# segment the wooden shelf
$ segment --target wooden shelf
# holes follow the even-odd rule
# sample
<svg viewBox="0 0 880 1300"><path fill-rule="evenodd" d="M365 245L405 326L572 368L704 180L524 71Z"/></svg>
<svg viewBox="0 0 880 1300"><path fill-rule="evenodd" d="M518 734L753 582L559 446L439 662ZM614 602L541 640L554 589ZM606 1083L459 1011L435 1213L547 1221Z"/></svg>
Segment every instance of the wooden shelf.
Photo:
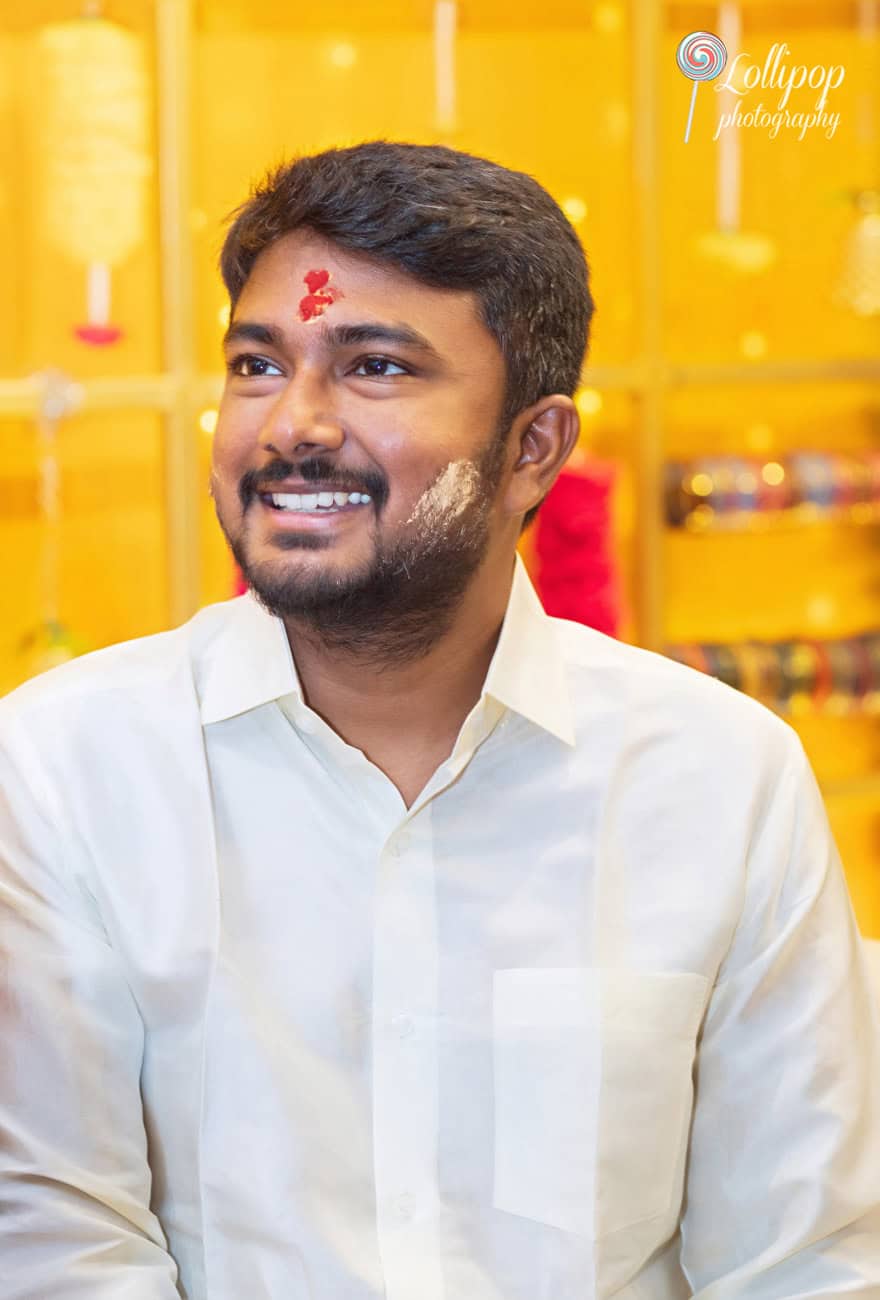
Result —
<svg viewBox="0 0 880 1300"><path fill-rule="evenodd" d="M582 377L583 386L607 392L620 391L640 394L650 387L671 388L753 383L880 382L880 362L869 358L849 358L836 361L795 360L784 362L706 364L689 366L661 365L653 370L636 362L615 366L585 367ZM79 394L74 409L78 411L120 409L143 406L166 411L173 410L184 394L196 402L218 400L223 386L222 372L197 372L185 383L181 372L164 373L86 380L76 385ZM34 374L15 379L0 379L0 418L31 418L38 412L41 392L40 374Z"/></svg>
<svg viewBox="0 0 880 1300"><path fill-rule="evenodd" d="M844 526L865 527L880 524L880 500L827 508L807 503L788 509L771 511L736 511L718 512L717 518L725 521L695 527L686 522L681 525L666 524L668 535L698 538L749 535L789 534L807 529Z"/></svg>

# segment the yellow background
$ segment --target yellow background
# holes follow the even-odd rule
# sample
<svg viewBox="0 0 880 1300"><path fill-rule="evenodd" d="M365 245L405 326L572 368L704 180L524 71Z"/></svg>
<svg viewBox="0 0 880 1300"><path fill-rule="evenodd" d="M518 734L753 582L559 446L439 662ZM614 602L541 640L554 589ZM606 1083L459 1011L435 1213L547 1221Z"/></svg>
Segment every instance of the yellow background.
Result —
<svg viewBox="0 0 880 1300"><path fill-rule="evenodd" d="M82 401L56 427L62 515L58 531L59 616L83 649L159 631L231 592L232 571L207 494L211 412L218 398L225 297L216 267L226 217L270 164L299 153L376 137L450 144L533 174L572 215L590 260L597 311L580 402L585 450L617 461L616 549L628 603L622 637L656 648L672 642L841 636L880 627L880 562L877 527L837 523L717 537L662 528L662 460L725 454L778 456L797 449L856 451L880 442L880 318L863 319L833 303L844 243L854 224L853 189L880 186L880 37L858 33L856 3L743 3L741 47L760 65L775 41L789 44L788 63L844 65L845 81L828 99L841 121L833 138L740 128L742 227L773 239L777 261L762 274L737 274L702 257L696 242L715 225L718 147L712 139L719 104L711 83L699 86L691 140L682 142L692 86L675 67L675 46L691 30L717 30L718 6L575 0L462 0L458 7L456 124L442 129L435 122L432 4L425 0L329 0L307 5L237 0L110 0L103 15L137 32L150 75L150 144L154 165L145 193L143 238L112 276L112 315L126 334L113 348L89 348L71 335L85 308L85 269L47 243L36 176L45 86L32 69L40 25L76 17L81 7L56 0L1 1L0 19L0 273L4 289L0 326L0 542L5 570L0 588L0 690L46 665L35 633L45 612L45 529L39 509L38 375L53 368L82 386ZM794 718L823 787L863 931L880 938L880 720L871 716ZM773 89L750 93L743 108L779 97ZM794 91L789 108L805 110L814 94Z"/></svg>

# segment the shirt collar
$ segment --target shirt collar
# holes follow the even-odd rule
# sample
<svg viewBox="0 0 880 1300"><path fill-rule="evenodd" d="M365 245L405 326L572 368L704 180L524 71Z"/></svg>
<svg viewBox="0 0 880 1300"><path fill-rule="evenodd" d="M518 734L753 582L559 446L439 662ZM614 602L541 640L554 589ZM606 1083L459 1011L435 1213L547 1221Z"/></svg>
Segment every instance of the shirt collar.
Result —
<svg viewBox="0 0 880 1300"><path fill-rule="evenodd" d="M520 555L516 553L512 584L501 632L489 667L482 692L573 746L575 741L569 695L562 652L553 620L545 613ZM227 603L231 615L221 635L207 647L197 670L201 721L205 725L221 721L291 694L304 698L283 621L268 613L250 592Z"/></svg>
<svg viewBox="0 0 880 1300"><path fill-rule="evenodd" d="M483 692L572 746L575 742L570 699L562 650L554 621L544 611L521 556L517 551L512 585L501 633L484 683Z"/></svg>

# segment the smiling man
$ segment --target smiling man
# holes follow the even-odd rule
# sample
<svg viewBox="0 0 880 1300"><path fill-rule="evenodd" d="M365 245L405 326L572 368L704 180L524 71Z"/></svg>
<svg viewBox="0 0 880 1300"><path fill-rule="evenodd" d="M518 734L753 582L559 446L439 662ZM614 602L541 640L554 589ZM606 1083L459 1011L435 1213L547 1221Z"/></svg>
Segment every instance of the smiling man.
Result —
<svg viewBox="0 0 880 1300"><path fill-rule="evenodd" d="M220 258L231 306L211 487L219 521L250 592L201 611L182 628L99 651L29 682L1 702L0 941L5 965L0 1113L0 1253L4 1300L769 1300L880 1295L880 1021L846 883L817 787L796 732L754 700L666 658L544 614L515 547L577 441L576 391L593 310L578 237L553 199L529 176L448 148L377 141L303 158L274 170L235 215Z"/></svg>
<svg viewBox="0 0 880 1300"><path fill-rule="evenodd" d="M345 251L310 230L296 229L260 251L241 291L225 342L227 377L215 438L212 489L220 522L244 576L263 605L286 623L300 684L311 708L387 774L409 807L434 770L450 755L464 718L478 701L507 605L516 546L525 515L545 494L578 438L577 413L570 395L553 393L530 403L517 420L517 433L508 439L504 355L480 314L472 290L429 287L395 265ZM571 231L560 271L569 275L573 323L566 387L578 381L590 307L583 256ZM300 293L310 279L328 272L340 298L304 324Z"/></svg>

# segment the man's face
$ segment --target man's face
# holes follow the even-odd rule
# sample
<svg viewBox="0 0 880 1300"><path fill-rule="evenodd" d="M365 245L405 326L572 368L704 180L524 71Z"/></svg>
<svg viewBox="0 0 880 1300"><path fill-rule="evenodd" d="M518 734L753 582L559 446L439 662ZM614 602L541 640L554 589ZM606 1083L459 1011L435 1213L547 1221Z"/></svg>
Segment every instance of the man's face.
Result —
<svg viewBox="0 0 880 1300"><path fill-rule="evenodd" d="M403 273L339 249L304 229L286 235L261 253L239 298L225 347L227 375L214 441L212 489L219 522L248 583L274 614L299 617L322 629L365 633L402 618L437 633L437 620L452 610L487 553L494 535L495 505L508 454L498 426L504 391L504 361L496 341L479 319L473 294L425 287ZM308 497L329 492L368 493L369 502L336 501L329 510ZM426 345L381 337L380 329L407 330ZM363 328L360 339L349 337L355 326Z"/></svg>

